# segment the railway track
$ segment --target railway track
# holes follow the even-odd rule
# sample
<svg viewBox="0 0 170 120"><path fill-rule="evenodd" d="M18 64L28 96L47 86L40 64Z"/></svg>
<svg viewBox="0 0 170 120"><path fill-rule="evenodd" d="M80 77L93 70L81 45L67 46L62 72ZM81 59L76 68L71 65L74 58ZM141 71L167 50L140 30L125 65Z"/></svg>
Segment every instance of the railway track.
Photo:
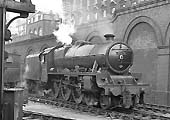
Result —
<svg viewBox="0 0 170 120"><path fill-rule="evenodd" d="M68 119L65 118L57 117L47 114L35 112L29 111L25 111L24 109L23 113L23 117L22 120L72 120L74 119L70 119L66 118Z"/></svg>
<svg viewBox="0 0 170 120"><path fill-rule="evenodd" d="M139 105L132 109L115 108L107 110L104 110L98 107L90 106L89 106L82 104L77 105L77 104L71 101L65 101L62 99L55 99L51 97L45 98L47 97L38 97L32 96L28 98L30 101L37 102L45 104L52 105L56 107L63 108L61 107L68 109L77 111L81 113L87 113L91 115L98 116L100 116L108 118L112 120L116 119L131 120L170 120L170 107L164 106L153 105L151 104Z"/></svg>
<svg viewBox="0 0 170 120"><path fill-rule="evenodd" d="M133 109L135 109L141 112L144 112L146 114L151 114L149 115L153 116L153 118L157 116L160 116L160 119L166 119L170 120L170 106L165 106L154 104L147 104L149 103L142 105L135 106L137 107Z"/></svg>
<svg viewBox="0 0 170 120"><path fill-rule="evenodd" d="M157 112L168 113L170 114L170 106L159 105L155 104L149 104L147 103L141 106L137 106L138 108L150 110Z"/></svg>

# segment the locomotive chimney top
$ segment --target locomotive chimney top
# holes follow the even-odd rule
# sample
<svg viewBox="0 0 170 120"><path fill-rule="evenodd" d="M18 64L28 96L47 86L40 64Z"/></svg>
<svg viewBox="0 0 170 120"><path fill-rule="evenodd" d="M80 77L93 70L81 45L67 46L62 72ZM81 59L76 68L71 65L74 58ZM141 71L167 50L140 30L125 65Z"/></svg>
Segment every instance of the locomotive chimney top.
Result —
<svg viewBox="0 0 170 120"><path fill-rule="evenodd" d="M106 39L106 41L113 41L115 36L116 35L110 34L105 34L104 36Z"/></svg>

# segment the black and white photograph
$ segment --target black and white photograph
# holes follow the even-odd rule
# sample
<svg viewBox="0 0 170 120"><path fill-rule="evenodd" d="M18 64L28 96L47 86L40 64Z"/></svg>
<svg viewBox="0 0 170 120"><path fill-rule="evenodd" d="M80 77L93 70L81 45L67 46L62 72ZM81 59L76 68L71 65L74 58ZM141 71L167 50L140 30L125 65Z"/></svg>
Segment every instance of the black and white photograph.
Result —
<svg viewBox="0 0 170 120"><path fill-rule="evenodd" d="M0 120L170 120L170 0L0 0Z"/></svg>

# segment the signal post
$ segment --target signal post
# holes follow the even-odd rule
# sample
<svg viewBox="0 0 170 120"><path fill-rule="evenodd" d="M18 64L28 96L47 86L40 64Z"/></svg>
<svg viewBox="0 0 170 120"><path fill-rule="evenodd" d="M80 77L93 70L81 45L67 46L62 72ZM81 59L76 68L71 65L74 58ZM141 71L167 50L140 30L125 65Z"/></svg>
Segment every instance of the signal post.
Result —
<svg viewBox="0 0 170 120"><path fill-rule="evenodd" d="M7 29L12 22L16 19L21 18L27 18L29 14L30 13L34 13L35 11L35 5L32 4L31 0L22 0L18 1L12 0L0 0L0 120L4 120L3 109L3 104L4 98L3 100L4 88L3 78L4 72L4 53L5 41L11 40L10 39L11 35L8 29ZM6 24L6 12L20 13L19 14L19 16L17 16L12 19ZM15 119L14 117L13 119Z"/></svg>

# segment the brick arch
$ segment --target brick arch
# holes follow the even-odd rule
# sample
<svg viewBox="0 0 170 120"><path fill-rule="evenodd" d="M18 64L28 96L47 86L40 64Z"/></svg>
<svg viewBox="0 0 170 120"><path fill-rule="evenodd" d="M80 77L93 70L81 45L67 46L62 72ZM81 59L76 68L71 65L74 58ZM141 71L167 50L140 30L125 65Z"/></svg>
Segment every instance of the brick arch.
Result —
<svg viewBox="0 0 170 120"><path fill-rule="evenodd" d="M35 52L35 51L32 46L28 48L26 52L26 56L30 54Z"/></svg>
<svg viewBox="0 0 170 120"><path fill-rule="evenodd" d="M46 44L45 44L41 46L40 51L41 52L46 48L50 47Z"/></svg>
<svg viewBox="0 0 170 120"><path fill-rule="evenodd" d="M160 29L158 25L150 18L145 16L139 16L132 20L128 26L125 32L124 38L124 42L128 43L132 48L133 50L134 56L133 61L133 65L131 68L131 72L137 74L135 75L139 76L140 80L145 83L149 83L150 84L149 91L153 91L158 89L157 70L158 55L158 51L157 46L159 46L163 45L164 42L162 38L162 34ZM145 100L146 102L150 103L150 101L154 101L155 99L155 93L153 92L151 92L146 95Z"/></svg>
<svg viewBox="0 0 170 120"><path fill-rule="evenodd" d="M28 46L28 50L27 48L24 58L23 59L24 64L26 61L26 56L30 54L32 53L30 52L34 53L35 51L31 45L29 48Z"/></svg>
<svg viewBox="0 0 170 120"><path fill-rule="evenodd" d="M168 45L170 44L170 22L167 26L165 34L165 44Z"/></svg>
<svg viewBox="0 0 170 120"><path fill-rule="evenodd" d="M131 21L126 30L123 38L124 42L128 43L128 38L130 34L134 27L135 29L136 25L140 24L141 23L146 23L150 25L153 29L155 32L157 40L156 42L158 46L160 46L164 44L163 38L162 35L160 28L157 23L150 18L146 16L141 16L137 17Z"/></svg>
<svg viewBox="0 0 170 120"><path fill-rule="evenodd" d="M85 39L85 41L93 42L97 43L95 42L101 43L99 42L103 42L102 36L101 36L99 31L93 31L88 34L87 35ZM98 40L100 41L97 41Z"/></svg>

